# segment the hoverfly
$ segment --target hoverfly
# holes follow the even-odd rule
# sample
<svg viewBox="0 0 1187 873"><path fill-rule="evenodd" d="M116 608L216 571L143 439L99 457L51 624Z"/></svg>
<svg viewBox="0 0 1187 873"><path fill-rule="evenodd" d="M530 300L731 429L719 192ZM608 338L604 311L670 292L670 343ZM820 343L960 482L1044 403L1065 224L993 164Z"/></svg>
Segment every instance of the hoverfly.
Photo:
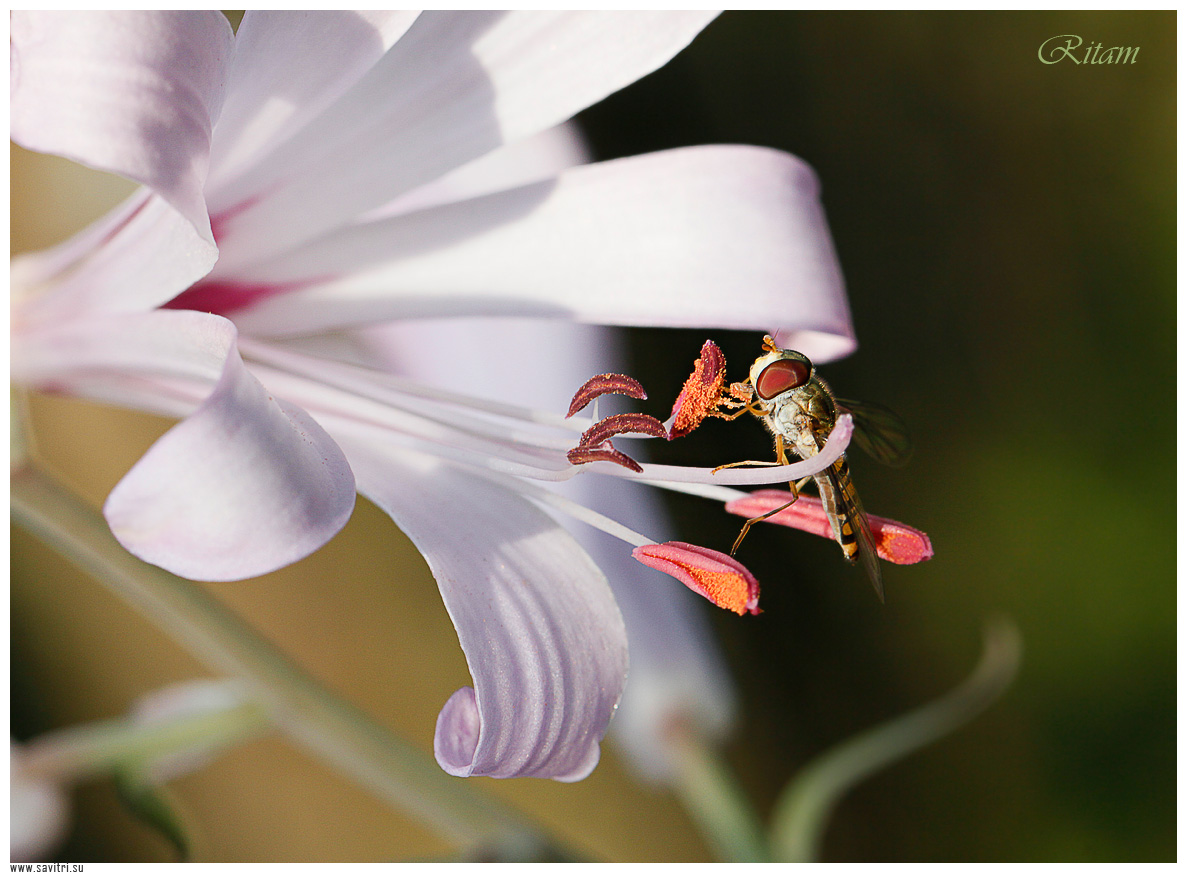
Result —
<svg viewBox="0 0 1187 873"><path fill-rule="evenodd" d="M835 398L827 384L815 374L810 359L796 351L779 348L770 336L764 336L764 353L753 362L747 382L733 384L729 390L734 402L730 418L749 412L762 419L775 441L776 464L787 464L789 450L805 460L818 453L834 428L838 415L846 412L854 416L854 440L873 458L893 466L901 466L910 458L911 446L905 425L897 415L880 405ZM834 535L850 563L860 562L880 599L884 599L880 567L866 515L853 484L844 454L827 469L810 477L790 483L791 499L783 506L745 522L730 552L734 555L752 525L795 503L801 489L813 478ZM731 466L773 463L746 461Z"/></svg>

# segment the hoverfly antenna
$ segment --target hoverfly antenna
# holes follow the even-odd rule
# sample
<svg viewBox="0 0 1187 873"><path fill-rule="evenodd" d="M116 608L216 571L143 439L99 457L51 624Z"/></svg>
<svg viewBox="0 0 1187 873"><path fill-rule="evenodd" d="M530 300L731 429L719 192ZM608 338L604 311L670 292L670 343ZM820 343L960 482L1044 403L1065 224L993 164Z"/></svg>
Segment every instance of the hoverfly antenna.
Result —
<svg viewBox="0 0 1187 873"><path fill-rule="evenodd" d="M781 350L776 344L775 340L769 335L764 335L763 342L764 350L768 352L777 352Z"/></svg>

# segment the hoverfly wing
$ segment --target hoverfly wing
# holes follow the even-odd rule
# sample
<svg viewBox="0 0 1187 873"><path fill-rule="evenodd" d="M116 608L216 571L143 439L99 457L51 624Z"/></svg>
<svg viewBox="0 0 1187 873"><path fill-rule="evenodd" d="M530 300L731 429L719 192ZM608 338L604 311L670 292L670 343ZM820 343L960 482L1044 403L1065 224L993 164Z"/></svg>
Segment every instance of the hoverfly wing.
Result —
<svg viewBox="0 0 1187 873"><path fill-rule="evenodd" d="M863 509L858 505L851 512L858 535L859 549L858 562L865 572L881 602L885 603L884 591L880 564L868 519Z"/></svg>
<svg viewBox="0 0 1187 873"><path fill-rule="evenodd" d="M838 532L842 547L851 563L856 563L864 570L880 600L885 603L881 569L868 518L848 473L848 464L842 466L844 472L839 474L836 467L830 467L826 475L837 502L838 524L842 527L845 520L856 537L857 552L854 557L846 548L846 537ZM835 524L834 531L838 529Z"/></svg>
<svg viewBox="0 0 1187 873"><path fill-rule="evenodd" d="M869 455L880 462L893 467L902 467L910 459L913 449L906 424L896 413L877 403L844 399L838 399L839 411L851 413L855 424L854 441Z"/></svg>

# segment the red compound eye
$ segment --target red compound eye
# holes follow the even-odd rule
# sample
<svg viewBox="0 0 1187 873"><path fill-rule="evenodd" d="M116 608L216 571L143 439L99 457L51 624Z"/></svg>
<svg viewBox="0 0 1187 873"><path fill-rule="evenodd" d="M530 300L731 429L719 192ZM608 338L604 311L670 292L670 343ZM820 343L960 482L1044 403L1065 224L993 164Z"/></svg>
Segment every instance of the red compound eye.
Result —
<svg viewBox="0 0 1187 873"><path fill-rule="evenodd" d="M755 383L755 391L761 399L768 400L786 391L805 384L811 376L811 367L807 362L795 359L784 359L775 361L766 367L759 375Z"/></svg>

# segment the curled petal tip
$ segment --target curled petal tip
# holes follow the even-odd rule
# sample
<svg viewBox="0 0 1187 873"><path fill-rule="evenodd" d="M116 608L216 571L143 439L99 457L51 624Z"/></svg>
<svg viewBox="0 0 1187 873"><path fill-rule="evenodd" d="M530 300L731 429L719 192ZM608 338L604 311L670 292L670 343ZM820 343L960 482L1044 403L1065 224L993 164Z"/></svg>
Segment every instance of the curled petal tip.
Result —
<svg viewBox="0 0 1187 873"><path fill-rule="evenodd" d="M441 768L451 775L464 777L470 776L474 766L475 757L481 733L481 719L473 687L465 686L454 693L445 704L438 717L434 738L434 754Z"/></svg>
<svg viewBox="0 0 1187 873"><path fill-rule="evenodd" d="M726 362L723 354L712 340L706 340L694 365L694 372L690 374L673 406L671 427L666 438L670 440L686 435L696 428L707 417L711 414L721 400L725 377Z"/></svg>
<svg viewBox="0 0 1187 873"><path fill-rule="evenodd" d="M923 532L891 519L868 515L870 529L879 558L895 564L912 564L930 559L934 554L929 537ZM795 528L827 538L834 537L820 499L801 495L793 505L763 520ZM753 492L746 497L726 503L725 508L730 513L749 518L755 518L786 503L790 494L784 490L764 489Z"/></svg>
<svg viewBox="0 0 1187 873"><path fill-rule="evenodd" d="M594 376L581 386L573 397L566 417L570 417L585 408L591 401L604 394L622 394L635 399L646 400L647 395L641 384L628 375L608 373Z"/></svg>
<svg viewBox="0 0 1187 873"><path fill-rule="evenodd" d="M721 608L728 609L740 615L745 613L758 614L759 582L748 569L732 557L711 549L676 541L642 546L633 549L632 557L644 564L674 577Z"/></svg>

